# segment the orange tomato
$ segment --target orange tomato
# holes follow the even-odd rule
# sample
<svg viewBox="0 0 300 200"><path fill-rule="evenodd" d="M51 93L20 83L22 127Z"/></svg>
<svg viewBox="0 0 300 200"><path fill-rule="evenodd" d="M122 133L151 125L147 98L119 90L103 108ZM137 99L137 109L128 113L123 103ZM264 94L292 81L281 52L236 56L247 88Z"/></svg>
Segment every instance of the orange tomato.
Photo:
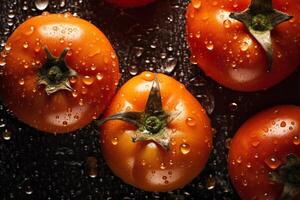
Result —
<svg viewBox="0 0 300 200"><path fill-rule="evenodd" d="M212 148L212 131L209 119L205 111L194 97L187 91L183 85L172 78L162 74L154 74L150 72L143 72L143 73L131 79L123 85L114 98L105 115L107 117L119 113L127 113L132 122L136 121L139 127L134 126L130 123L118 120L110 121L106 122L101 128L101 146L103 154L108 165L117 176L127 183L144 190L151 191L168 191L182 187L188 183L199 174L204 167L207 161ZM152 91L155 83L159 85L162 101L157 97L161 97ZM133 119L137 113L141 115L141 119L137 121ZM152 108L152 115L142 111L150 109L148 107ZM157 111L160 102L162 110ZM156 100L150 101L150 96ZM148 94L151 88L151 95ZM116 120L119 117L113 116Z"/></svg>
<svg viewBox="0 0 300 200"><path fill-rule="evenodd" d="M1 54L2 63L5 65L1 67L0 87L0 91L3 101L16 117L27 124L37 129L48 132L61 133L69 132L83 127L99 116L110 101L115 91L119 78L119 69L117 57L110 43L101 31L96 27L90 23L82 19L75 17L68 13L64 14L54 14L44 13L40 16L30 18L19 26L9 38L4 49Z"/></svg>

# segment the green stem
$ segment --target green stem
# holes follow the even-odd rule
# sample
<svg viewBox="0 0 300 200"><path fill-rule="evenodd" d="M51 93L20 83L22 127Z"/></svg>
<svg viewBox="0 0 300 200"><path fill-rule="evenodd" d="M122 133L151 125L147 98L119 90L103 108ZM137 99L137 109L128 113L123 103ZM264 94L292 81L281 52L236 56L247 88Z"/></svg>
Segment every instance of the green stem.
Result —
<svg viewBox="0 0 300 200"><path fill-rule="evenodd" d="M132 112L118 113L108 117L100 121L97 121L96 124L100 126L106 122L110 120L121 120L129 123L135 126L137 129L132 135L132 141L134 142L143 141L147 141L151 140L161 145L164 149L169 149L170 145L170 137L169 133L166 129L167 124L174 118L166 114L162 107L162 103L159 85L159 83L156 75L151 88L144 111L142 112Z"/></svg>
<svg viewBox="0 0 300 200"><path fill-rule="evenodd" d="M44 49L46 53L47 57L47 59L40 70L38 74L39 80L38 84L41 85L45 85L45 90L48 95L49 95L56 92L60 90L64 90L73 91L73 89L70 84L69 79L70 77L75 76L77 75L76 71L68 67L65 61L65 57L70 49L66 48L62 51L62 52L59 57L54 57L46 46Z"/></svg>
<svg viewBox="0 0 300 200"><path fill-rule="evenodd" d="M278 183L283 184L283 189L282 193L280 197L280 200L293 200L296 196L300 195L300 158L292 154L287 156L287 160L286 164L285 164L275 171L272 172L270 176L271 181Z"/></svg>
<svg viewBox="0 0 300 200"><path fill-rule="evenodd" d="M271 71L273 62L273 51L271 35L271 31L278 25L292 18L292 17L285 13L279 11L273 8L272 0L252 0L250 5L247 9L242 12L234 12L229 15L230 17L239 21L243 23L247 28L250 33L257 41L261 45L265 52L267 57L267 67L268 71Z"/></svg>

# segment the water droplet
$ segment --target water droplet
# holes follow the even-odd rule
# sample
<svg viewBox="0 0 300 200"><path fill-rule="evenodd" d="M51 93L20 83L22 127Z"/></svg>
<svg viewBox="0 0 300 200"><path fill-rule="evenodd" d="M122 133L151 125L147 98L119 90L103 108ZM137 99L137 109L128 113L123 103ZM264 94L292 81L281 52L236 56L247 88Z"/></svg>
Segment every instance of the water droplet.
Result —
<svg viewBox="0 0 300 200"><path fill-rule="evenodd" d="M93 178L97 177L98 173L97 166L97 159L95 157L91 156L89 157L87 157L86 162L87 162L88 172L89 177Z"/></svg>
<svg viewBox="0 0 300 200"><path fill-rule="evenodd" d="M283 120L280 124L281 127L286 127L286 122L284 121Z"/></svg>
<svg viewBox="0 0 300 200"><path fill-rule="evenodd" d="M75 84L77 81L77 77L75 76L73 76L69 78L70 83Z"/></svg>
<svg viewBox="0 0 300 200"><path fill-rule="evenodd" d="M278 168L281 164L281 161L274 155L269 156L266 160L265 158L265 163L272 169L274 170Z"/></svg>
<svg viewBox="0 0 300 200"><path fill-rule="evenodd" d="M96 79L99 81L103 79L103 74L99 72L98 74L97 72Z"/></svg>
<svg viewBox="0 0 300 200"><path fill-rule="evenodd" d="M246 42L242 42L240 46L241 51L247 51L249 47L249 44Z"/></svg>
<svg viewBox="0 0 300 200"><path fill-rule="evenodd" d="M193 6L195 9L199 9L201 6L201 0L192 0L191 2Z"/></svg>
<svg viewBox="0 0 300 200"><path fill-rule="evenodd" d="M194 118L190 117L189 116L186 120L186 124L189 126L191 126L191 127L196 125L196 120Z"/></svg>
<svg viewBox="0 0 300 200"><path fill-rule="evenodd" d="M164 163L161 163L160 165L160 169L164 170L165 168L166 170L166 167Z"/></svg>
<svg viewBox="0 0 300 200"><path fill-rule="evenodd" d="M12 49L11 44L6 44L4 48L5 48L6 51L10 51Z"/></svg>
<svg viewBox="0 0 300 200"><path fill-rule="evenodd" d="M231 20L227 19L223 21L223 24L224 28L225 28L227 29L231 27Z"/></svg>
<svg viewBox="0 0 300 200"><path fill-rule="evenodd" d="M139 47L133 47L133 51L136 57L138 58L142 56L144 49L145 48Z"/></svg>
<svg viewBox="0 0 300 200"><path fill-rule="evenodd" d="M6 130L2 133L2 135L3 139L6 140L10 140L11 138L12 133L10 131Z"/></svg>
<svg viewBox="0 0 300 200"><path fill-rule="evenodd" d="M142 77L145 81L153 81L155 76L154 75L152 72L143 72Z"/></svg>
<svg viewBox="0 0 300 200"><path fill-rule="evenodd" d="M246 187L248 186L248 183L246 179L245 178L242 182L243 186Z"/></svg>
<svg viewBox="0 0 300 200"><path fill-rule="evenodd" d="M216 184L216 181L211 175L209 176L205 179L205 185L208 190L210 190L214 189Z"/></svg>
<svg viewBox="0 0 300 200"><path fill-rule="evenodd" d="M236 160L237 163L240 164L242 163L242 157L240 155Z"/></svg>
<svg viewBox="0 0 300 200"><path fill-rule="evenodd" d="M117 137L113 137L111 140L111 142L113 145L117 145L118 143L118 138Z"/></svg>
<svg viewBox="0 0 300 200"><path fill-rule="evenodd" d="M59 41L62 45L65 41L63 37L59 39Z"/></svg>
<svg viewBox="0 0 300 200"><path fill-rule="evenodd" d="M212 42L211 41L206 43L206 48L211 51L212 50L214 49L214 46Z"/></svg>
<svg viewBox="0 0 300 200"><path fill-rule="evenodd" d="M299 145L300 143L300 137L298 136L294 136L293 138L293 142L295 145Z"/></svg>
<svg viewBox="0 0 300 200"><path fill-rule="evenodd" d="M24 32L24 34L28 36L32 34L33 34L34 30L35 30L34 26L30 26L27 31Z"/></svg>
<svg viewBox="0 0 300 200"><path fill-rule="evenodd" d="M134 76L137 75L138 71L138 70L137 66L133 65L132 64L129 68L129 73Z"/></svg>
<svg viewBox="0 0 300 200"><path fill-rule="evenodd" d="M175 58L168 58L164 64L164 71L167 73L172 73L174 70L177 64L177 59Z"/></svg>
<svg viewBox="0 0 300 200"><path fill-rule="evenodd" d="M30 188L32 187L28 185L27 187L26 185L25 192L27 195L31 195L33 192L32 188Z"/></svg>
<svg viewBox="0 0 300 200"><path fill-rule="evenodd" d="M19 83L20 85L24 85L25 82L23 78L22 77L19 81Z"/></svg>
<svg viewBox="0 0 300 200"><path fill-rule="evenodd" d="M28 42L24 42L23 44L23 48L27 49L29 46Z"/></svg>
<svg viewBox="0 0 300 200"><path fill-rule="evenodd" d="M3 59L1 60L0 61L0 67L4 67L6 65L6 61Z"/></svg>
<svg viewBox="0 0 300 200"><path fill-rule="evenodd" d="M94 82L94 77L90 76L84 76L83 79L83 83L86 85L92 85Z"/></svg>
<svg viewBox="0 0 300 200"><path fill-rule="evenodd" d="M142 166L146 166L146 161L144 160L142 160L141 163Z"/></svg>
<svg viewBox="0 0 300 200"><path fill-rule="evenodd" d="M49 3L49 0L35 0L35 5L38 10L44 10L48 7Z"/></svg>
<svg viewBox="0 0 300 200"><path fill-rule="evenodd" d="M184 143L180 145L180 150L183 155L184 153L184 155L189 153L190 151L190 145L185 143Z"/></svg>
<svg viewBox="0 0 300 200"><path fill-rule="evenodd" d="M238 107L238 104L234 102L233 102L229 104L229 109L232 113L233 112L237 111Z"/></svg>
<svg viewBox="0 0 300 200"><path fill-rule="evenodd" d="M60 3L60 7L64 7L65 5L65 0L61 0Z"/></svg>
<svg viewBox="0 0 300 200"><path fill-rule="evenodd" d="M63 126L67 126L68 124L68 122L67 121L63 121L62 125L63 123Z"/></svg>
<svg viewBox="0 0 300 200"><path fill-rule="evenodd" d="M83 104L83 99L80 99L79 101L79 105L82 106L83 106L84 102Z"/></svg>

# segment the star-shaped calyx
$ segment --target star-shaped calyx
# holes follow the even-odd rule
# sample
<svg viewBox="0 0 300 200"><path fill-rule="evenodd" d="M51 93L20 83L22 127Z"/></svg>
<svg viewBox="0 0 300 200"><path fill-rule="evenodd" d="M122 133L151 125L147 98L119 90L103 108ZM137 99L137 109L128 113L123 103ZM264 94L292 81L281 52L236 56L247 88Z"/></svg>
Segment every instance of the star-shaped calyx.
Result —
<svg viewBox="0 0 300 200"><path fill-rule="evenodd" d="M152 85L145 108L144 112L129 112L119 113L108 117L100 121L95 122L100 126L106 122L110 120L121 120L129 123L133 125L137 128L135 131L129 131L133 142L144 141L153 141L158 144L166 150L170 149L171 137L171 130L167 128L167 125L179 115L180 113L175 112L167 113L163 110L159 84L157 77L155 74L155 78Z"/></svg>
<svg viewBox="0 0 300 200"><path fill-rule="evenodd" d="M279 199L280 200L291 200L295 199L296 196L300 195L300 158L292 154L287 156L287 159L286 164L283 165L275 171L273 171L270 175L271 182L272 181L278 183L283 184L283 190Z"/></svg>
<svg viewBox="0 0 300 200"><path fill-rule="evenodd" d="M230 17L239 21L243 23L247 28L250 33L257 41L261 45L265 52L267 57L268 64L267 68L270 72L272 67L273 61L273 49L272 44L271 31L279 24L288 20L293 17L285 13L279 11L273 8L272 0L252 0L250 6L245 11L241 12L234 12L229 15Z"/></svg>
<svg viewBox="0 0 300 200"><path fill-rule="evenodd" d="M38 84L41 85L45 85L45 90L48 95L49 95L58 91L61 90L73 91L73 89L70 84L69 78L77 75L77 72L69 67L66 63L65 60L65 55L66 57L68 50L69 52L69 48L65 48L62 52L59 57L54 57L46 46L44 49L47 55L47 58L45 62L41 68L38 73L38 79L39 77Z"/></svg>

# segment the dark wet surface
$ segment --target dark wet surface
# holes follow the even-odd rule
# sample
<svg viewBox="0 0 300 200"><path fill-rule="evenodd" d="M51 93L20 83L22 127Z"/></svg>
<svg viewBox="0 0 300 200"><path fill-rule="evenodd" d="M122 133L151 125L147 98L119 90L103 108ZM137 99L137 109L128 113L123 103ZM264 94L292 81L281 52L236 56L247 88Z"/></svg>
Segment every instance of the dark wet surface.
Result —
<svg viewBox="0 0 300 200"><path fill-rule="evenodd" d="M119 57L122 73L121 84L140 72L147 70L158 72L163 72L181 81L202 104L210 115L215 132L214 139L214 149L206 168L192 183L181 189L166 193L148 193L127 185L113 175L103 160L99 147L97 127L92 124L71 134L56 136L37 131L20 122L6 111L5 107L0 104L0 199L55 199L169 199L238 199L229 181L226 166L227 144L238 128L245 120L262 109L281 104L300 104L300 90L299 71L277 86L266 91L253 93L245 93L235 92L224 88L205 76L197 66L190 63L189 58L189 53L185 39L185 8L188 3L188 0L162 0L143 8L124 10L114 8L100 0L59 0L51 1L45 10L57 13L68 11L90 21L101 29L111 41ZM34 1L12 0L8 1L0 0L0 36L2 48L6 39L15 28L29 16L34 16L42 13L43 5L36 6Z"/></svg>

